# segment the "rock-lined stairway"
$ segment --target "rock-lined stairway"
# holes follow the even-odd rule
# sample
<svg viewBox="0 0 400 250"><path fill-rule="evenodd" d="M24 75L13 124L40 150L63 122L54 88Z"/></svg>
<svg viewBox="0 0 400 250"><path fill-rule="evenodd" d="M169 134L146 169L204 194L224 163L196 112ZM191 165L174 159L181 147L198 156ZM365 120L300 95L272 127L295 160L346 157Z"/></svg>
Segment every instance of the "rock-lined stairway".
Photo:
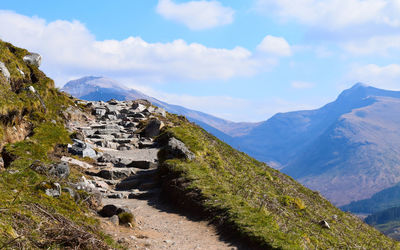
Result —
<svg viewBox="0 0 400 250"><path fill-rule="evenodd" d="M154 107L146 101L122 102L112 100L106 103L104 102L80 102L80 104L90 108L96 120L91 123L83 126L75 126L73 129L77 132L74 140L74 144L70 146L69 151L74 154L95 159L96 161L93 167L87 170L86 173L93 176L93 180L88 181L106 198L124 199L131 198L143 198L158 194L157 181L157 154L159 150L153 140L154 137L158 135L163 124L158 118L166 116L164 109Z"/></svg>
<svg viewBox="0 0 400 250"><path fill-rule="evenodd" d="M220 240L214 228L203 222L195 222L175 212L166 204L160 202L159 197L161 190L158 180L158 163L157 154L159 150L157 143L153 139L157 136L164 125L161 120L166 117L166 113L163 109L151 106L149 102L141 100L135 101L118 101L112 100L108 102L78 102L91 110L94 117L88 119L86 124L70 122L69 126L70 130L75 132L74 144L69 146L70 153L94 159L94 166L65 157L63 161L74 162L81 165L92 178L88 180L83 177L79 187L92 192L98 192L102 194L104 205L114 205L129 210L135 215L137 226L134 230L121 227L106 221L107 226L102 229L134 249L236 249L229 244ZM186 149L183 143L173 139L173 145Z"/></svg>

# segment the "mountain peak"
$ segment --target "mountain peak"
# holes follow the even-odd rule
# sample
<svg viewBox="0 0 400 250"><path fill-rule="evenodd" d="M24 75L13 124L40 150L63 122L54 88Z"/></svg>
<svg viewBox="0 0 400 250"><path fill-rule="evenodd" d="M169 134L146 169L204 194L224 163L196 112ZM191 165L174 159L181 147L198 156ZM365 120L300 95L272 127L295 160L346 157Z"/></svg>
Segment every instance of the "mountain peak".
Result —
<svg viewBox="0 0 400 250"><path fill-rule="evenodd" d="M360 82L359 82L355 84L349 89L363 88L367 88L370 87L370 86L364 83Z"/></svg>

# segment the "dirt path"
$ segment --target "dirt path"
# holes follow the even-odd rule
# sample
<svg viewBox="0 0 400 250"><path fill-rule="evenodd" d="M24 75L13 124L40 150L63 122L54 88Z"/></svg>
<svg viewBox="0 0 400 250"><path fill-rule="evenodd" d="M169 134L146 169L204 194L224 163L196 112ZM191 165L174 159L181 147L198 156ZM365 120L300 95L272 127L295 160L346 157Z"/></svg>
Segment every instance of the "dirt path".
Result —
<svg viewBox="0 0 400 250"><path fill-rule="evenodd" d="M119 241L128 245L129 249L222 249L236 249L238 248L220 239L214 227L207 224L208 222L194 221L180 214L170 206L160 202L159 196L160 190L160 184L158 180L157 165L158 161L157 156L159 149L152 139L159 133L162 123L153 116L159 114L157 108L133 102L121 102L113 100L106 103L102 102L92 102L89 106L95 116L82 122L82 119L69 124L70 131L79 131L83 141L75 141L71 147L77 152L90 152L97 154L91 147L96 147L103 156L97 157L93 168L88 170L93 178L89 181L93 187L103 194L103 205L111 204L120 207L127 207L132 212L136 219L136 227L132 228L113 224L109 218L101 218L103 231ZM145 128L139 127L140 122L148 122Z"/></svg>
<svg viewBox="0 0 400 250"><path fill-rule="evenodd" d="M107 226L103 228L110 234L117 238L120 242L124 242L134 249L202 249L206 250L215 249L238 249L234 246L221 240L213 227L202 221L193 221L184 216L174 213L169 205L163 204L159 204L155 197L150 201L143 200L129 199L104 199L102 203L129 207L136 217L137 228L132 230L124 227ZM111 223L107 223L109 226Z"/></svg>

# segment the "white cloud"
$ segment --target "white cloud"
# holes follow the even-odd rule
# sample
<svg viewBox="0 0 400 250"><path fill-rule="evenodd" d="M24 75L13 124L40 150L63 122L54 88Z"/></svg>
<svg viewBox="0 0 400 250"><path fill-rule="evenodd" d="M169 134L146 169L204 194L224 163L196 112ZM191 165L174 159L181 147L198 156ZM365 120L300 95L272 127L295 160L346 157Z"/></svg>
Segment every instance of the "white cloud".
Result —
<svg viewBox="0 0 400 250"><path fill-rule="evenodd" d="M314 83L307 82L301 81L295 81L291 83L291 87L297 89L306 89L314 87Z"/></svg>
<svg viewBox="0 0 400 250"><path fill-rule="evenodd" d="M311 0L257 0L256 4L256 8L266 13L275 13L284 20L295 20L307 25L313 26L326 27L333 29L339 29L350 26L354 26L368 23L373 24L386 25L392 27L400 27L400 0Z"/></svg>
<svg viewBox="0 0 400 250"><path fill-rule="evenodd" d="M267 35L257 47L257 50L263 53L267 53L267 54L279 56L289 56L292 54L290 45L289 44L285 39L281 37L277 37L269 35Z"/></svg>
<svg viewBox="0 0 400 250"><path fill-rule="evenodd" d="M386 36L375 36L367 39L345 42L342 46L346 51L356 55L370 55L372 54L386 56L391 55L393 51L400 51L400 35L388 35Z"/></svg>
<svg viewBox="0 0 400 250"><path fill-rule="evenodd" d="M394 90L400 90L400 64L392 64L384 66L380 66L375 64L367 64L369 65L354 66L352 70L348 73L346 81L357 82L361 82L380 88Z"/></svg>
<svg viewBox="0 0 400 250"><path fill-rule="evenodd" d="M191 1L184 3L175 3L171 0L159 0L156 10L162 16L167 19L182 23L188 27L193 30L200 30L213 28L215 27L229 24L233 22L234 10L231 8L222 6L220 2L216 1Z"/></svg>
<svg viewBox="0 0 400 250"><path fill-rule="evenodd" d="M85 75L107 75L111 77L115 76L129 78L134 82L161 82L181 80L187 81L225 79L240 76L250 76L271 68L277 61L266 56L261 56L241 47L230 49L210 48L198 43L189 44L182 40L177 40L167 43L149 43L138 37L129 37L123 40L112 40L98 41L83 24L78 21L65 21L59 20L47 23L44 19L36 17L28 17L8 11L0 11L0 37L17 45L42 54L44 58L42 69L60 84L74 76Z"/></svg>

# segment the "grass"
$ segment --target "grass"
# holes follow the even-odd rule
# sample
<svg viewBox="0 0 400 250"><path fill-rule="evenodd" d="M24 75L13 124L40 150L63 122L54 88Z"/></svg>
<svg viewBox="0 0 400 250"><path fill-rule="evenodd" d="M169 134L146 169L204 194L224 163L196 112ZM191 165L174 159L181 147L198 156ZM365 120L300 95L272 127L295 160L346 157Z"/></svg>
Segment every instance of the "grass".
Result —
<svg viewBox="0 0 400 250"><path fill-rule="evenodd" d="M32 163L39 161L43 164L50 164L55 157L49 157L57 145L70 143L69 134L65 129L63 114L67 107L75 105L67 96L59 92L54 86L54 82L43 74L37 67L28 65L21 59L29 52L15 47L11 44L0 41L0 59L6 66L10 72L11 78L9 82L0 73L0 148L8 169L0 171L0 249L6 248L19 249L46 248L75 248L98 249L119 248L109 236L104 235L99 229L99 221L94 218L93 213L83 201L75 201L67 192L63 192L59 198L48 197L40 187L42 182L50 183L59 182L63 188L67 186L69 181L74 181L79 175L76 169L72 169L72 174L69 180L59 180L45 174L40 174L29 168ZM32 85L38 94L34 94L26 89ZM24 72L24 76L20 74L18 68ZM89 195L80 193L82 198Z"/></svg>
<svg viewBox="0 0 400 250"><path fill-rule="evenodd" d="M184 142L196 156L196 160L190 161L179 159L162 160L162 170L168 172L170 177L184 184L180 186L193 201L201 204L202 209L223 225L227 225L244 238L263 248L292 249L326 249L333 248L400 249L399 244L385 236L349 213L342 212L317 193L302 186L290 177L279 172L237 150L222 142L199 127L181 117L170 115L168 119L175 124L166 128L162 136L175 137ZM331 229L322 228L319 223L322 219L330 223ZM332 219L335 214L339 219ZM199 194L193 197L193 193Z"/></svg>

